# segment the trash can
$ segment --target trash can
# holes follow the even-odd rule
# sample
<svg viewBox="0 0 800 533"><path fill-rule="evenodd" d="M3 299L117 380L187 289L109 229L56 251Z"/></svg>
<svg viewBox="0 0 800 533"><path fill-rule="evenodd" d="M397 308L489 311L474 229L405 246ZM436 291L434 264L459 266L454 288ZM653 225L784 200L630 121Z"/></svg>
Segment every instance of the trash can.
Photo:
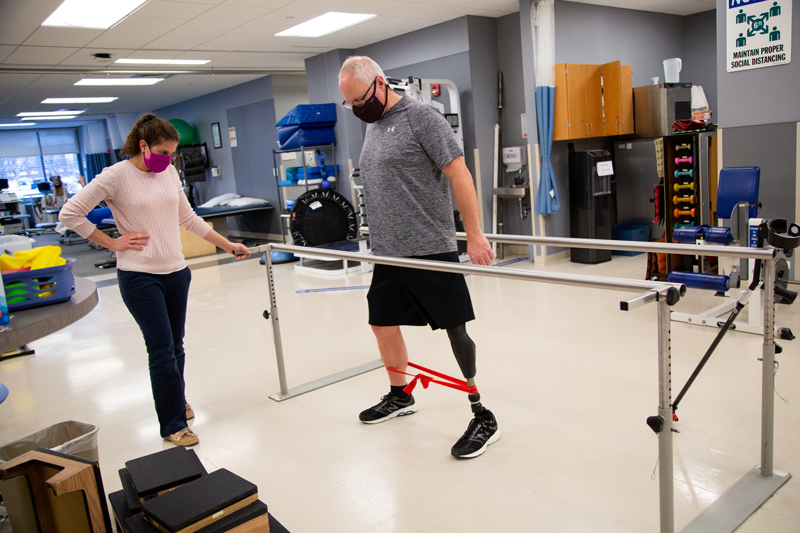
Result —
<svg viewBox="0 0 800 533"><path fill-rule="evenodd" d="M16 441L0 446L0 465L37 448L44 448L94 461L99 461L97 435L99 427L93 424L77 421L65 421L50 426ZM13 531L38 531L33 504L25 477L18 477L0 482L0 489ZM64 497L76 496L83 498L78 492Z"/></svg>

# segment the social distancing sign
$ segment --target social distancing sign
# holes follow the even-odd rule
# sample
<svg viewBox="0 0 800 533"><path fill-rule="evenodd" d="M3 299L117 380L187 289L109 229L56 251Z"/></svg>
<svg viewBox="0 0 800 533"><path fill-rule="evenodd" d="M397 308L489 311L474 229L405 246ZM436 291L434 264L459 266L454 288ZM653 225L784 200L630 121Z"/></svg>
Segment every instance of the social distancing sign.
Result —
<svg viewBox="0 0 800 533"><path fill-rule="evenodd" d="M727 0L727 72L733 72L791 63L792 0Z"/></svg>

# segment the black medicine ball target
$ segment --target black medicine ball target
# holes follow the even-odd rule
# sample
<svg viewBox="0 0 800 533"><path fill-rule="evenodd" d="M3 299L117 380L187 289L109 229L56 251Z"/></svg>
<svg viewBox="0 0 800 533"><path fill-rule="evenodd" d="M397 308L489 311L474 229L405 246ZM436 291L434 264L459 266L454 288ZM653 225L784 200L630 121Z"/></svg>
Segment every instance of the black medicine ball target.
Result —
<svg viewBox="0 0 800 533"><path fill-rule="evenodd" d="M358 234L358 227L356 215L353 207L346 198L334 190L330 189L317 189L306 192L297 198L292 209L290 221L290 229L295 245L302 246L317 246L356 238Z"/></svg>

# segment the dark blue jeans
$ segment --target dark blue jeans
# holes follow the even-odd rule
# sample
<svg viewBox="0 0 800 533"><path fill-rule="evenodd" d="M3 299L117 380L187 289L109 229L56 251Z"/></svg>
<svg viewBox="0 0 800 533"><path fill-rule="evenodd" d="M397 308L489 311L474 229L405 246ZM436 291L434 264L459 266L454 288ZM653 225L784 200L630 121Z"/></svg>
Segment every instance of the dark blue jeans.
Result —
<svg viewBox="0 0 800 533"><path fill-rule="evenodd" d="M164 275L118 270L119 287L123 301L140 328L147 348L151 386L162 437L166 437L188 426L185 415L184 374L185 355L183 344L189 287L191 279L191 270L187 267L180 271Z"/></svg>

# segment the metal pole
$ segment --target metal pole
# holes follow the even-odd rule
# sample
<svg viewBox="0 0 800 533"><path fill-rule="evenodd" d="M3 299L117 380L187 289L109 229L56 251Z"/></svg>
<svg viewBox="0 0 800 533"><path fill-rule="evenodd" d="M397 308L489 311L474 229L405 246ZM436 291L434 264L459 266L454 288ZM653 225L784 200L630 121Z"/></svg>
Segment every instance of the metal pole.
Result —
<svg viewBox="0 0 800 533"><path fill-rule="evenodd" d="M657 303L658 333L659 395L658 414L665 421L662 429L658 434L660 525L660 532L665 533L674 533L674 519L673 454L671 398L671 346L670 313L666 297L660 297Z"/></svg>
<svg viewBox="0 0 800 533"><path fill-rule="evenodd" d="M683 255L696 255L726 257L761 259L774 258L777 250L773 249L730 247L718 245L705 245L669 243L628 241L597 239L586 239L551 237L542 237L522 236L506 234L484 234L489 242L503 242L507 244L517 244L528 245L535 244L573 248L582 248L650 252L656 252ZM456 232L457 239L466 239L466 233ZM361 227L358 231L369 234L368 228Z"/></svg>
<svg viewBox="0 0 800 533"><path fill-rule="evenodd" d="M265 258L270 307L269 312L269 317L272 327L277 361L279 382L281 395L288 394L288 389L282 345L278 311L272 264L270 251L271 245L266 245Z"/></svg>
<svg viewBox="0 0 800 533"><path fill-rule="evenodd" d="M499 278L541 282L613 290L640 291L671 289L678 292L681 296L685 294L686 288L683 284L665 282L573 274L550 273L474 265L464 265L457 263L365 254L318 248L276 244L270 244L271 249L288 252L302 256L340 259L445 272L478 275Z"/></svg>
<svg viewBox="0 0 800 533"><path fill-rule="evenodd" d="M761 477L772 478L774 474L773 466L774 407L775 369L774 317L775 309L774 293L775 287L775 262L772 258L765 261L764 276L764 282L762 290L763 325L762 372L762 410L761 433Z"/></svg>

